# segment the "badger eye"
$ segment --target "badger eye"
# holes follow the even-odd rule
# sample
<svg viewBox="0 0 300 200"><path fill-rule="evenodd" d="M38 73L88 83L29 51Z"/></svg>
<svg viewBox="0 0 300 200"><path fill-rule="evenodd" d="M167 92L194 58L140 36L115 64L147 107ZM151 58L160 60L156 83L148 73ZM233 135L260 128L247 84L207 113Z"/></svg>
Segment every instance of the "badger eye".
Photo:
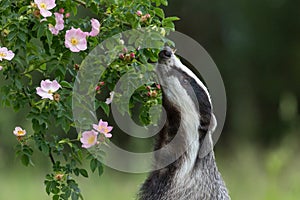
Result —
<svg viewBox="0 0 300 200"><path fill-rule="evenodd" d="M188 79L187 78L183 78L182 83L186 85L189 83Z"/></svg>

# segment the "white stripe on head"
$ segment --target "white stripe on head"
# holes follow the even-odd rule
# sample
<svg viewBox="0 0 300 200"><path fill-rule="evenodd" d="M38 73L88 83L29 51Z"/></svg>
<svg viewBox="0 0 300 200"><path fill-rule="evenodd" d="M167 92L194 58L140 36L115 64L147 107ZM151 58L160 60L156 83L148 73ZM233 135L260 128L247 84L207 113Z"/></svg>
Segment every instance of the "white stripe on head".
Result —
<svg viewBox="0 0 300 200"><path fill-rule="evenodd" d="M211 98L207 88L206 87L202 82L189 68L182 64L180 60L176 56L174 53L172 53L171 62L173 61L175 63L172 63L173 65L177 67L181 70L183 71L195 80L197 84L201 86L205 92L208 98L211 105L212 107Z"/></svg>

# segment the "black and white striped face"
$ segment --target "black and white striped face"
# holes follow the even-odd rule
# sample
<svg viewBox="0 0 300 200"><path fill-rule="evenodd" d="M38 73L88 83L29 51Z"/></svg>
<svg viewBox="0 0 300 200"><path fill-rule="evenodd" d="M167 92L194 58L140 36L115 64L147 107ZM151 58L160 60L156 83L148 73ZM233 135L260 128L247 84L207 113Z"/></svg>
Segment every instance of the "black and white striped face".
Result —
<svg viewBox="0 0 300 200"><path fill-rule="evenodd" d="M159 61L156 68L160 83L162 86L164 98L181 112L182 117L186 116L186 120L196 120L200 121L198 129L204 132L207 132L212 118L212 106L210 96L206 87L194 73L188 68L184 65L180 61L169 47L165 47L159 54Z"/></svg>

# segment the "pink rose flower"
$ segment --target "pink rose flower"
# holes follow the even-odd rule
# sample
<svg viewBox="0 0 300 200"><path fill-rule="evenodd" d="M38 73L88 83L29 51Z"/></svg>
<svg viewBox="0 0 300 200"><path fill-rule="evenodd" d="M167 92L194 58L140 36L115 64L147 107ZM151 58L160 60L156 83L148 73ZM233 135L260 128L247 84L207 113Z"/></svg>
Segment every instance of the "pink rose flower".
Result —
<svg viewBox="0 0 300 200"><path fill-rule="evenodd" d="M94 19L91 19L92 30L91 31L89 34L89 36L92 36L93 37L98 35L100 31L100 22L96 19L92 18Z"/></svg>
<svg viewBox="0 0 300 200"><path fill-rule="evenodd" d="M52 14L49 10L53 9L56 6L55 1L56 0L34 0L35 4L37 4L37 5L40 10L40 14L44 17L48 17L52 15Z"/></svg>
<svg viewBox="0 0 300 200"><path fill-rule="evenodd" d="M80 140L82 144L82 147L87 149L88 148L89 148L95 145L96 143L97 145L97 140L98 132L97 132L93 130L89 131L84 131L82 134L82 138L81 136Z"/></svg>
<svg viewBox="0 0 300 200"><path fill-rule="evenodd" d="M107 138L111 138L112 136L113 135L109 132L114 128L112 126L108 126L108 123L104 121L101 120L103 119L101 119L98 124L93 124L93 128L97 131L103 134L105 134L103 135Z"/></svg>
<svg viewBox="0 0 300 200"><path fill-rule="evenodd" d="M12 60L15 55L11 50L9 50L5 47L0 47L0 61L2 61L2 59L11 60Z"/></svg>
<svg viewBox="0 0 300 200"><path fill-rule="evenodd" d="M80 28L76 29L73 28L73 26L70 30L66 31L65 40L65 46L71 50L73 52L77 52L82 51L87 49L87 41L86 36L87 38L88 33L82 31Z"/></svg>
<svg viewBox="0 0 300 200"><path fill-rule="evenodd" d="M26 130L21 128L22 127L15 127L14 131L13 132L14 135L20 137L21 137L26 135Z"/></svg>
<svg viewBox="0 0 300 200"><path fill-rule="evenodd" d="M53 100L53 96L54 92L56 92L61 86L56 80L52 81L51 82L48 78L47 80L42 80L40 84L41 87L37 87L36 90L38 95L42 97L42 99L48 99Z"/></svg>
<svg viewBox="0 0 300 200"><path fill-rule="evenodd" d="M59 31L63 30L64 28L64 23L63 14L62 14L55 12L54 15L55 15L56 25L54 26L50 24L49 25L49 30L50 30L52 34L57 35L58 35Z"/></svg>

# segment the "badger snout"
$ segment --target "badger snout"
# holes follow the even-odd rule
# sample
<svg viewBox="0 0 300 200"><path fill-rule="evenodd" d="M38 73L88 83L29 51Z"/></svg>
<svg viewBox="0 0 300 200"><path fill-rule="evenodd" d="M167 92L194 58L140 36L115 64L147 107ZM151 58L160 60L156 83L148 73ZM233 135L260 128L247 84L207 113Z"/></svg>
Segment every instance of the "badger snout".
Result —
<svg viewBox="0 0 300 200"><path fill-rule="evenodd" d="M172 49L170 47L166 47L161 51L160 52L158 56L159 56L159 62L162 62L167 60L171 58L173 53Z"/></svg>

